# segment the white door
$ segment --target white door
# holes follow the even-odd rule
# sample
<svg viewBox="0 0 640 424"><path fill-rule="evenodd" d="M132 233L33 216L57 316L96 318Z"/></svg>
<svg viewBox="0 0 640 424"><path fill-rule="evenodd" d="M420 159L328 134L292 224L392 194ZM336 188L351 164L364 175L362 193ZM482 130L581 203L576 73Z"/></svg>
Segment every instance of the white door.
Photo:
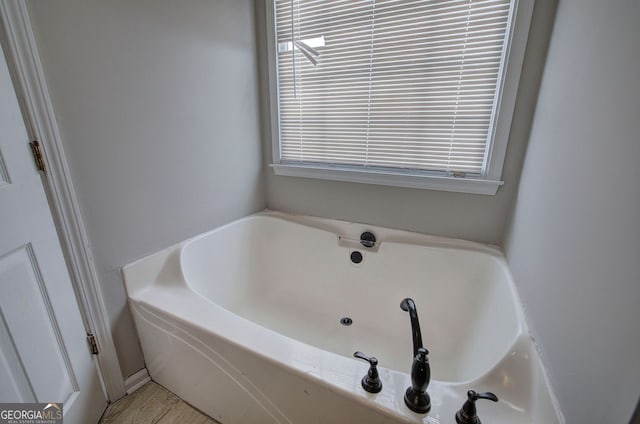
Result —
<svg viewBox="0 0 640 424"><path fill-rule="evenodd" d="M40 178L30 151L27 134L4 57L0 50L0 402L34 402L63 403L64 424L88 424L97 423L107 404L94 361L89 351L84 327Z"/></svg>

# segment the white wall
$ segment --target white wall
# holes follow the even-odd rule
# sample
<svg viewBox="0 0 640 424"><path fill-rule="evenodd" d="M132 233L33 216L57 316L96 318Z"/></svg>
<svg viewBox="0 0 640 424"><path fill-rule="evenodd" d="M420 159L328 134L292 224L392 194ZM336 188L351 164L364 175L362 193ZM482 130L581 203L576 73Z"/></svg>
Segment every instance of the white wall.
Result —
<svg viewBox="0 0 640 424"><path fill-rule="evenodd" d="M530 323L568 423L628 423L640 393L640 171L640 5L637 0L560 0L516 204L506 243L506 254L526 308Z"/></svg>
<svg viewBox="0 0 640 424"><path fill-rule="evenodd" d="M268 207L272 209L338 219L348 220L438 235L463 238L488 243L499 244L502 240L508 215L516 193L522 162L530 128L556 4L555 0L536 1L530 32L503 173L504 184L495 196L490 196L390 187L280 176L276 176L268 166L272 162L271 137L268 96L268 82L266 48L266 36L259 37L260 71L261 78L262 116ZM266 34L264 23L264 0L259 0L257 4L258 34Z"/></svg>
<svg viewBox="0 0 640 424"><path fill-rule="evenodd" d="M253 2L249 0L108 0L57 0L53 1L30 1L28 5L68 160L86 224L110 318L123 374L127 376L143 367L143 358L126 304L126 297L119 270L125 264L174 243L265 207L258 112L257 73Z"/></svg>

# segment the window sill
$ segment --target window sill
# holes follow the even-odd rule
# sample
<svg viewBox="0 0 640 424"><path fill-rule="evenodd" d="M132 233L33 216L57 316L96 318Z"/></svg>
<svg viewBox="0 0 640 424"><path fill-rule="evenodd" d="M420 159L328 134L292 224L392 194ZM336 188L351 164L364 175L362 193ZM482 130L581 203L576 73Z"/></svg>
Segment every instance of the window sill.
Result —
<svg viewBox="0 0 640 424"><path fill-rule="evenodd" d="M407 174L399 172L376 170L366 170L342 168L324 166L289 164L271 164L276 175L319 179L401 187L467 193L489 195L495 195L499 187L503 185L502 181L489 180L477 178L459 178L442 176Z"/></svg>

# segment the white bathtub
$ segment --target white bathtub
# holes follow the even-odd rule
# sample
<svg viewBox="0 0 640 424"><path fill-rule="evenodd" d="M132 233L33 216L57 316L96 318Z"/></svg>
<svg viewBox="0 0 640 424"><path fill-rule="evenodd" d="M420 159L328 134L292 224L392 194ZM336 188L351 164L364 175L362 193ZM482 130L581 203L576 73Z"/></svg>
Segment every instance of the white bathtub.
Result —
<svg viewBox="0 0 640 424"><path fill-rule="evenodd" d="M168 248L124 268L127 292L148 368L153 379L222 423L454 423L455 412L463 405L468 389L496 392L500 403L478 401L479 413L484 423L562 423L538 357L528 332L508 268L499 251L478 244L344 222L263 212ZM432 379L429 389L433 409L426 415L413 413L404 404L403 395L410 382L409 372L412 362L412 345L409 315L398 307L405 297L413 298L417 306L424 344L429 349ZM379 394L366 393L359 384L369 365L350 356L357 350L378 358L383 388ZM379 242L373 250L365 248L356 242L364 229L375 233ZM351 251L360 250L364 258L359 265L350 260ZM354 320L351 326L340 325L344 316Z"/></svg>

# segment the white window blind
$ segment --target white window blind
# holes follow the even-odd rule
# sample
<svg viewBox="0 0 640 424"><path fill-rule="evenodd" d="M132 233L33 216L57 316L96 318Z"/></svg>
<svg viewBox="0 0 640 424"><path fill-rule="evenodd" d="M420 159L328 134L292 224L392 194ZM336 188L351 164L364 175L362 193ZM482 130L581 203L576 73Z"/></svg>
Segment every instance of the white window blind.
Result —
<svg viewBox="0 0 640 424"><path fill-rule="evenodd" d="M513 6L509 0L450 0L428 1L388 0L275 0L280 139L280 163L299 164L318 164L355 169L390 169L412 172L474 177L485 175L491 142L493 121L499 98L499 89Z"/></svg>

